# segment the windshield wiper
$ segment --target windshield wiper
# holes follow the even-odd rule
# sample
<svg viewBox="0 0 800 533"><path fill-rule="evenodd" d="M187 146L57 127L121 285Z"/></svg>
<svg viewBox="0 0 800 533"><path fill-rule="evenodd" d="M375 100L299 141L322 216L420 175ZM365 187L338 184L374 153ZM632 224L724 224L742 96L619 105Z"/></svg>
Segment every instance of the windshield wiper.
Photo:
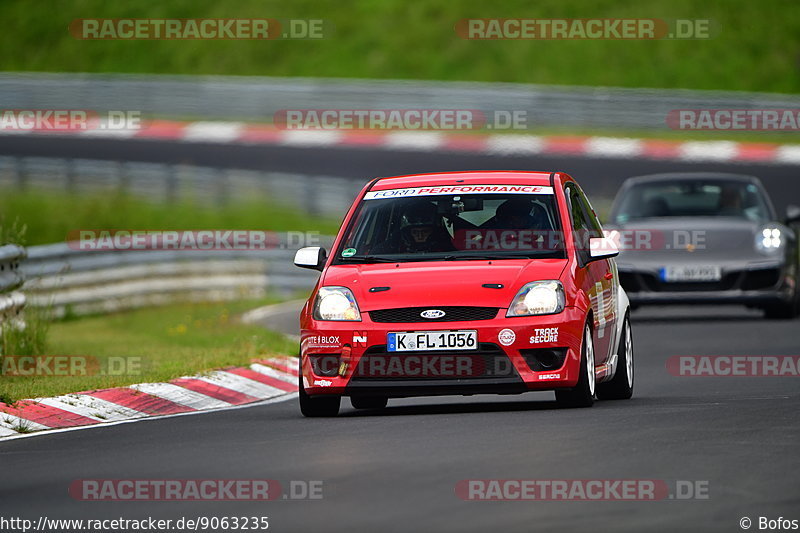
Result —
<svg viewBox="0 0 800 533"><path fill-rule="evenodd" d="M346 257L340 257L339 259L342 261L357 261L363 263L395 263L399 261L389 258L379 256L371 255L362 256L356 255Z"/></svg>
<svg viewBox="0 0 800 533"><path fill-rule="evenodd" d="M550 255L560 253L556 250L548 250L539 252L533 251L527 252L523 252L488 254L468 254L448 255L443 258L443 260L451 261L456 260L478 260L485 259L489 260L498 259L523 258L532 258Z"/></svg>

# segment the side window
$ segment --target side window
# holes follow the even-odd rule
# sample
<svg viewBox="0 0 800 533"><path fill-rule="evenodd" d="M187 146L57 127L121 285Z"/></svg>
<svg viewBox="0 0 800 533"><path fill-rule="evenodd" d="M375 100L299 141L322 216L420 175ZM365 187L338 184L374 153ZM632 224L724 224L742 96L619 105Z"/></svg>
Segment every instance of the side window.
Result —
<svg viewBox="0 0 800 533"><path fill-rule="evenodd" d="M568 183L565 187L566 196L569 202L570 212L574 237L575 247L582 262L588 261L589 239L593 237L602 237L603 233L600 224L583 193L576 184Z"/></svg>
<svg viewBox="0 0 800 533"><path fill-rule="evenodd" d="M590 230L592 237L603 237L603 230L598 218L591 205L583 192L579 187L575 187L575 190L584 213L584 219L588 230Z"/></svg>

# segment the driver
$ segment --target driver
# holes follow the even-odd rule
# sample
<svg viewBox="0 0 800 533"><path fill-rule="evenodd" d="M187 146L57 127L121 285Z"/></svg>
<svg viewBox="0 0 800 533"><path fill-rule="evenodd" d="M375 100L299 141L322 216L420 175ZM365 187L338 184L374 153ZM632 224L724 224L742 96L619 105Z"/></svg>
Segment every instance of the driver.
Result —
<svg viewBox="0 0 800 533"><path fill-rule="evenodd" d="M452 239L444 226L442 217L438 214L436 205L426 201L412 203L402 215L401 221L399 253L432 252L453 251Z"/></svg>

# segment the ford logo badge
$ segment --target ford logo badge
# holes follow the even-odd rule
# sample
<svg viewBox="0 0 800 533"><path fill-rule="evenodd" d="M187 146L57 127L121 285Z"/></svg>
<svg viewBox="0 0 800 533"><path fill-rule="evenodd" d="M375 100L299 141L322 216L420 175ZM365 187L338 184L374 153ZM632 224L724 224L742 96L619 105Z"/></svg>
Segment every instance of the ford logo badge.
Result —
<svg viewBox="0 0 800 533"><path fill-rule="evenodd" d="M430 319L435 319L439 318L444 317L446 313L444 311L436 309L431 309L420 312L420 316L423 318Z"/></svg>

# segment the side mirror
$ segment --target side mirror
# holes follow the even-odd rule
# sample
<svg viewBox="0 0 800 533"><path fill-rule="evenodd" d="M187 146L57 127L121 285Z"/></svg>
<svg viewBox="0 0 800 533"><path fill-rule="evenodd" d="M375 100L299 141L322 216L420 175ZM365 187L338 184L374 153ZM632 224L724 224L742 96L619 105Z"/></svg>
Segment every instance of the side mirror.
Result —
<svg viewBox="0 0 800 533"><path fill-rule="evenodd" d="M303 247L305 248L298 249L295 255L294 264L299 267L312 269L322 271L324 267L327 257L326 249L322 247Z"/></svg>
<svg viewBox="0 0 800 533"><path fill-rule="evenodd" d="M612 239L608 237L602 238L589 238L589 251L590 261L613 258L619 254L619 249Z"/></svg>
<svg viewBox="0 0 800 533"><path fill-rule="evenodd" d="M800 222L800 207L793 205L788 205L786 208L786 224L788 225L793 223Z"/></svg>

